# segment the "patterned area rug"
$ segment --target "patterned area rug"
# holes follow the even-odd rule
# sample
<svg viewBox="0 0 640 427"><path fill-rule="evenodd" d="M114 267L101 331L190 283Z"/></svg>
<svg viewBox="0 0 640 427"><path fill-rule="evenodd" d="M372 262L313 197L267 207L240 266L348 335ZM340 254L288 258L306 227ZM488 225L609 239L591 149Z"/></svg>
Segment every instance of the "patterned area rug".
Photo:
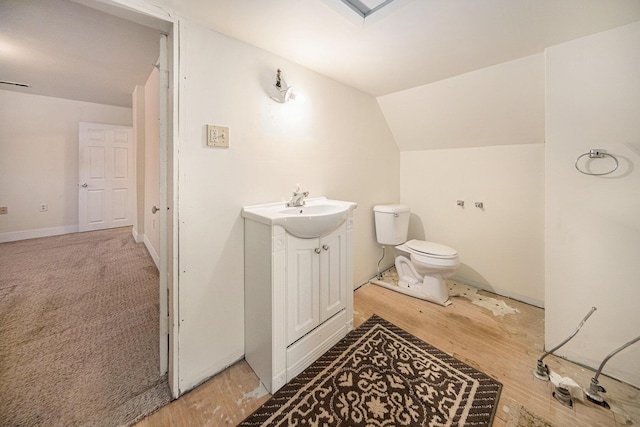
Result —
<svg viewBox="0 0 640 427"><path fill-rule="evenodd" d="M492 423L502 385L494 379L448 355L379 317L374 315L359 327L350 333L308 368L281 389L268 401L240 424L240 426L290 426L294 425L341 426L486 426Z"/></svg>

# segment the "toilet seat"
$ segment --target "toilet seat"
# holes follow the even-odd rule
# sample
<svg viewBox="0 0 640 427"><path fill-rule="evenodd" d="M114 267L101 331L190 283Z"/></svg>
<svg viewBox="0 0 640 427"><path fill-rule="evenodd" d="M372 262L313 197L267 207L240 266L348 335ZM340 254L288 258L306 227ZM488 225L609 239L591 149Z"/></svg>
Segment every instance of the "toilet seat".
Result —
<svg viewBox="0 0 640 427"><path fill-rule="evenodd" d="M412 254L420 256L426 256L431 258L446 259L453 259L458 257L458 254L456 250L447 246L437 243L413 239L405 243L405 246Z"/></svg>

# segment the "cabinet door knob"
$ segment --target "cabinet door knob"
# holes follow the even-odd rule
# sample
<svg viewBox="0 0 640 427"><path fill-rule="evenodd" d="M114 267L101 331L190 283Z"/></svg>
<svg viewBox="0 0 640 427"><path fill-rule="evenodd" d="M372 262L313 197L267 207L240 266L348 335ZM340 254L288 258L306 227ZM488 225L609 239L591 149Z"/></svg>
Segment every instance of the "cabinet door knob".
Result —
<svg viewBox="0 0 640 427"><path fill-rule="evenodd" d="M323 248L325 251L329 250L329 246L325 244L324 246L323 244Z"/></svg>
<svg viewBox="0 0 640 427"><path fill-rule="evenodd" d="M320 248L316 248L315 251L316 254L320 254L321 253L321 249Z"/></svg>

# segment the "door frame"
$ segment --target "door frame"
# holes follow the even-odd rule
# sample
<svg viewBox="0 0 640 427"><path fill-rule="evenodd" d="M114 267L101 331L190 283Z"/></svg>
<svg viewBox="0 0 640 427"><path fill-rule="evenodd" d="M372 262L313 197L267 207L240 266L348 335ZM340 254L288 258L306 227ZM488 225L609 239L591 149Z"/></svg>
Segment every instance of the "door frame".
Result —
<svg viewBox="0 0 640 427"><path fill-rule="evenodd" d="M136 23L157 29L167 37L164 46L166 57L166 69L160 73L161 85L166 83L166 105L161 105L161 116L166 118L163 139L163 131L161 126L160 145L160 180L161 184L160 205L160 226L159 271L160 277L159 292L160 304L166 304L168 318L160 317L160 334L168 333L168 348L164 347L167 340L160 339L160 361L167 361L168 382L173 398L177 398L180 393L179 385L178 310L178 202L178 177L177 164L178 134L179 50L178 19L162 8L139 0L73 0L85 5ZM164 184L166 191L161 190Z"/></svg>

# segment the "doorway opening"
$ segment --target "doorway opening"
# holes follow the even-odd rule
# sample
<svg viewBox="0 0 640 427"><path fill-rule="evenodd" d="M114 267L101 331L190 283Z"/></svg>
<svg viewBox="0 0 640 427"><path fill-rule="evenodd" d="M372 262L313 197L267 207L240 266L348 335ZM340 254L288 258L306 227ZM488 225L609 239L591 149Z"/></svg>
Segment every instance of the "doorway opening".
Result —
<svg viewBox="0 0 640 427"><path fill-rule="evenodd" d="M177 83L178 55L177 21L162 9L126 0L74 0L77 2L109 14L158 30L160 34L158 63L154 64L159 71L159 89L158 170L159 196L158 203L151 207L144 205L145 216L151 208L159 224L159 247L157 263L159 272L160 330L159 348L161 373L168 372L168 380L173 399L179 396L178 377L177 324L173 317L177 311L177 295L174 291L177 281L177 242L177 214L175 209L177 196L177 178L174 165L175 141L177 141Z"/></svg>

